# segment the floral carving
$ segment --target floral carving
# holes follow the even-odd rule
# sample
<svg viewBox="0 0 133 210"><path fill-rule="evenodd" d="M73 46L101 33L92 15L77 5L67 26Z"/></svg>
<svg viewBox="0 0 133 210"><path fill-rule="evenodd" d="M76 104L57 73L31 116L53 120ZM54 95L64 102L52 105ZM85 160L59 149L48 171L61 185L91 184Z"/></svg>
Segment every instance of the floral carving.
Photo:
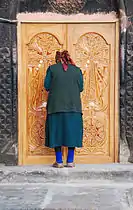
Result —
<svg viewBox="0 0 133 210"><path fill-rule="evenodd" d="M109 104L109 83L110 61L110 46L102 36L98 34L94 33L88 33L80 37L80 38L75 46L75 53L76 61L77 65L81 67L84 75L84 91L82 95L83 112L84 120L84 137L83 142L84 148L75 150L77 155L98 154L96 153L106 154L107 152L106 148L108 144L109 120L108 116ZM46 116L46 108L41 104L45 104L47 98L47 94L43 87L43 83L46 72L47 67L55 62L55 51L62 49L62 46L56 38L51 34L45 33L41 33L34 36L31 40L28 45L28 113L28 128L29 150L29 154L36 155L41 155L45 154L49 155L53 154L53 150L44 147L44 127Z"/></svg>

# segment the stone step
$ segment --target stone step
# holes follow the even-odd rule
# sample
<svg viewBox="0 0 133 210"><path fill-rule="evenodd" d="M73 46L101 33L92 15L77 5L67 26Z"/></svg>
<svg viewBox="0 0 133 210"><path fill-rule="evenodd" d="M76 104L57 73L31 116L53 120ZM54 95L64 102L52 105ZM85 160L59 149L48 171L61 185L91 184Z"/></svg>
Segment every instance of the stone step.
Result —
<svg viewBox="0 0 133 210"><path fill-rule="evenodd" d="M0 210L26 210L24 209L33 210L54 210L58 209L67 210L65 209L74 210L133 210L133 165L129 164L128 165L120 164L109 164L107 165L76 165L76 168L69 169L71 168L56 169L49 166L39 165L41 166L7 167L0 167Z"/></svg>
<svg viewBox="0 0 133 210"><path fill-rule="evenodd" d="M86 164L88 165L82 164L84 165L78 165L77 164L75 168L70 168L56 169L46 165L22 166L8 167L2 166L4 167L0 167L0 183L85 183L93 181L100 181L105 182L109 180L113 183L114 182L125 182L132 183L133 181L133 165L131 164L116 164L90 165Z"/></svg>
<svg viewBox="0 0 133 210"><path fill-rule="evenodd" d="M106 183L97 183L93 182L84 184L68 183L70 184L53 183L49 184L45 183L36 184L38 183L16 183L18 184L12 183L0 184L0 210L58 210L89 210L133 210L133 184L127 183L117 183L113 184L109 181Z"/></svg>

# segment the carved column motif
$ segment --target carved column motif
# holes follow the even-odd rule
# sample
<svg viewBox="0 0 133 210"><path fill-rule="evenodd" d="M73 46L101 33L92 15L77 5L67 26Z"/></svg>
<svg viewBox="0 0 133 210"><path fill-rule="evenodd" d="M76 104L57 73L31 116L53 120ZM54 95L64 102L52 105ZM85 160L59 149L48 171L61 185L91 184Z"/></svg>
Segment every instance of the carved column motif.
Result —
<svg viewBox="0 0 133 210"><path fill-rule="evenodd" d="M105 154L106 152L105 147L109 142L108 136L109 128L109 83L110 61L110 47L104 38L100 34L94 33L87 33L81 37L75 47L76 61L77 65L81 67L84 77L84 91L82 95L82 100L84 123L84 137L83 141L84 147L81 149L76 149L76 153L81 155L91 153L98 153Z"/></svg>
<svg viewBox="0 0 133 210"><path fill-rule="evenodd" d="M44 89L44 80L48 66L55 63L55 53L56 51L61 49L63 47L59 43L57 39L52 34L46 33L41 33L36 35L36 36L32 38L28 45L28 79L27 77L28 85L28 94L27 92L28 98L28 126L29 152L29 156L30 154L34 155L53 154L53 150L45 148L44 145L44 129L46 117L46 108L47 94L45 90Z"/></svg>

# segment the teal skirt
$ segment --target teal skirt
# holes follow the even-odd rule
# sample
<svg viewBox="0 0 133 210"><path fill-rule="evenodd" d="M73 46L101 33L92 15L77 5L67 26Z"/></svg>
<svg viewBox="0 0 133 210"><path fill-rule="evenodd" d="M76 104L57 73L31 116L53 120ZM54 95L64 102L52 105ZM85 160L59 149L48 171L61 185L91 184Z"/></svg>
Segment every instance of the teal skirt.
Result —
<svg viewBox="0 0 133 210"><path fill-rule="evenodd" d="M64 112L63 114L62 112L60 113L48 114L47 116L45 128L45 146L50 147L48 148L53 148L61 146L70 147L82 147L83 129L83 125L82 114L73 112L69 113Z"/></svg>

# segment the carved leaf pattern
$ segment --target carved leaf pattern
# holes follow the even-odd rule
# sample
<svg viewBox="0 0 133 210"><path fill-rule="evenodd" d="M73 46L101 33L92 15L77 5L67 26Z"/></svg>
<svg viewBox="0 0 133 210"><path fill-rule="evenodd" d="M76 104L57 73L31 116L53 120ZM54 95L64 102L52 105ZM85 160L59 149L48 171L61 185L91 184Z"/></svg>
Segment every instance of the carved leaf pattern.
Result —
<svg viewBox="0 0 133 210"><path fill-rule="evenodd" d="M52 34L46 33L39 33L31 39L28 45L28 79L27 77L28 85L28 134L29 146L28 151L29 155L53 155L54 151L48 148L44 147L44 135L45 137L44 129L46 117L46 108L42 105L45 104L47 100L47 94L45 90L44 89L44 80L48 66L55 63L55 52L58 50L62 49L62 45L59 42L56 37L55 38Z"/></svg>
<svg viewBox="0 0 133 210"><path fill-rule="evenodd" d="M109 126L108 111L108 100L109 82L110 60L110 47L102 36L98 34L94 33L89 33L84 35L80 38L75 46L76 62L81 68L83 72L84 76L84 93L82 94L82 98L84 118L84 137L83 141L84 147L81 149L76 149L76 155L95 154L102 154L106 152L105 147L107 147L108 141L108 136L106 132ZM41 33L32 38L28 46L28 120L29 150L29 154L36 155L53 155L53 150L44 147L44 127L46 116L46 109L42 108L40 112L39 108L47 99L47 95L43 87L43 82L46 72L46 70L49 65L54 63L55 51L63 48L58 41L53 35L46 33Z"/></svg>
<svg viewBox="0 0 133 210"><path fill-rule="evenodd" d="M84 90L82 96L82 102L84 121L84 132L83 145L84 145L82 149L77 149L76 154L84 155L84 154L88 155L89 153L94 154L100 153L103 154L107 153L106 149L108 142L108 133L109 121L109 116L108 112L109 104L109 93L108 95L109 87L109 83L110 61L110 47L104 38L99 34L91 32L93 33L88 33L80 37L75 47L75 51L76 63L82 70L84 77Z"/></svg>

